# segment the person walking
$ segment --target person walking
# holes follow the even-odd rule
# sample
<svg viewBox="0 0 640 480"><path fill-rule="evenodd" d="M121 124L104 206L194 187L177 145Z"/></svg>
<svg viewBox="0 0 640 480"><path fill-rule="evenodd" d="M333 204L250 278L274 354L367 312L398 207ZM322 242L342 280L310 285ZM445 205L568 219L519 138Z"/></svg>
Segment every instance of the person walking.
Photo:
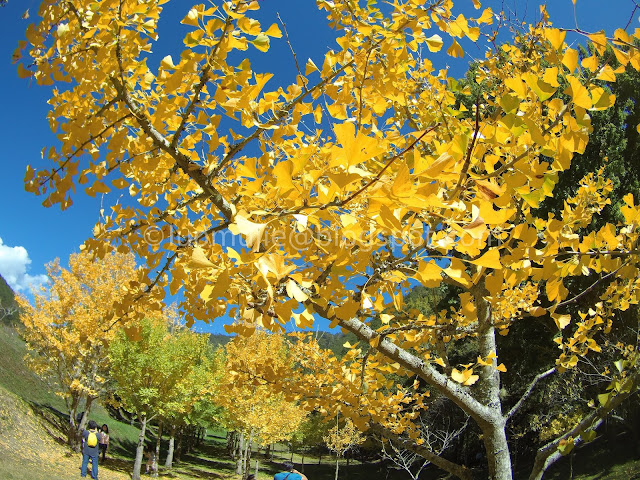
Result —
<svg viewBox="0 0 640 480"><path fill-rule="evenodd" d="M284 471L274 475L274 480L308 480L308 478L303 474L294 469L293 463L287 461L283 463L282 467Z"/></svg>
<svg viewBox="0 0 640 480"><path fill-rule="evenodd" d="M109 442L109 430L107 424L103 424L100 431L99 440L99 450L102 455L102 461L104 462L106 458L106 453L108 448Z"/></svg>
<svg viewBox="0 0 640 480"><path fill-rule="evenodd" d="M88 429L83 431L82 436L82 454L83 456L81 468L81 477L87 477L87 472L89 460L92 462L92 471L91 475L94 480L98 480L98 468L99 446L99 442L98 437L99 435L97 423L93 420L88 421Z"/></svg>

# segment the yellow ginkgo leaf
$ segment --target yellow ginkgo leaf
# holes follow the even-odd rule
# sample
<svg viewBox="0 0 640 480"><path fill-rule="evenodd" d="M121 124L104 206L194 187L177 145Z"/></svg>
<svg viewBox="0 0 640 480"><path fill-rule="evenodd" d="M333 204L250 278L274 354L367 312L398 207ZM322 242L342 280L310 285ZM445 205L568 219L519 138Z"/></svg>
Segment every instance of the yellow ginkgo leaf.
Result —
<svg viewBox="0 0 640 480"><path fill-rule="evenodd" d="M426 39L427 46L430 52L439 52L443 45L443 41L441 36L436 34L435 34L430 37Z"/></svg>
<svg viewBox="0 0 640 480"><path fill-rule="evenodd" d="M229 226L230 231L235 234L240 234L244 236L248 248L255 252L259 249L267 224L263 224L250 221L240 214L235 215L235 222Z"/></svg>
<svg viewBox="0 0 640 480"><path fill-rule="evenodd" d="M193 248L190 259L188 264L190 268L211 268L215 266L207 257L203 250L201 246L197 246Z"/></svg>
<svg viewBox="0 0 640 480"><path fill-rule="evenodd" d="M502 267L500 260L500 254L498 248L493 248L486 252L485 254L478 258L469 262L479 266L496 269L501 269Z"/></svg>
<svg viewBox="0 0 640 480"><path fill-rule="evenodd" d="M460 44L454 39L452 45L448 48L447 53L449 55L455 58L462 58L464 55L464 51Z"/></svg>
<svg viewBox="0 0 640 480"><path fill-rule="evenodd" d="M558 329L562 330L571 323L571 315L567 314L553 314L551 315L555 322L558 328Z"/></svg>
<svg viewBox="0 0 640 480"><path fill-rule="evenodd" d="M590 109L592 106L592 102L591 97L587 88L581 84L580 80L571 75L567 76L567 80L569 83L569 87L565 91L566 94L570 95L574 104L585 109Z"/></svg>

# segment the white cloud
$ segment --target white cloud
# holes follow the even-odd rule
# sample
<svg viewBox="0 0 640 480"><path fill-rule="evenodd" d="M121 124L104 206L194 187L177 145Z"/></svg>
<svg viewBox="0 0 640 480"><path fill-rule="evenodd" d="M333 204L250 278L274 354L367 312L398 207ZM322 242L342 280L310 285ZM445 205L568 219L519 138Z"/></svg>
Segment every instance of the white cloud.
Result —
<svg viewBox="0 0 640 480"><path fill-rule="evenodd" d="M12 289L18 292L23 291L29 291L30 286L38 287L47 282L48 277L42 274L38 275L29 275L27 271L31 263L27 250L21 246L10 247L4 244L0 237L0 274L5 279Z"/></svg>

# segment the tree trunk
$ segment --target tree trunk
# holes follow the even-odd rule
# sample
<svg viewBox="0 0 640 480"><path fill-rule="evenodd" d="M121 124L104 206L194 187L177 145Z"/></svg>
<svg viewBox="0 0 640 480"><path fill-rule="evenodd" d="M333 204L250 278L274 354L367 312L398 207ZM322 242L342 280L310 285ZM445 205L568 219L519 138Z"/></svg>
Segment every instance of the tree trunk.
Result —
<svg viewBox="0 0 640 480"><path fill-rule="evenodd" d="M256 460L255 471L255 475L256 479L258 477L259 469L259 462L260 461Z"/></svg>
<svg viewBox="0 0 640 480"><path fill-rule="evenodd" d="M483 287L484 283L479 283L470 289L476 305L479 326L478 339L480 354L483 358L494 357L488 365L480 367L479 378L477 389L477 397L483 405L489 407L489 412L485 413L481 419L476 419L483 433L483 440L487 458L489 473L489 480L512 480L512 468L509 447L506 434L506 421L502 413L500 393L500 372L497 368L497 347L491 311L491 304L485 299L490 293Z"/></svg>
<svg viewBox="0 0 640 480"><path fill-rule="evenodd" d="M244 434L240 431L237 442L236 459L236 475L243 475L244 455Z"/></svg>
<svg viewBox="0 0 640 480"><path fill-rule="evenodd" d="M251 430L248 440L246 441L244 455L243 453L244 458L243 467L242 478L246 478L250 470L250 464L252 452L253 430Z"/></svg>
<svg viewBox="0 0 640 480"><path fill-rule="evenodd" d="M483 433L483 440L487 457L489 472L489 480L512 480L512 469L506 433L506 421L501 417L495 419L483 428L481 426Z"/></svg>
<svg viewBox="0 0 640 480"><path fill-rule="evenodd" d="M173 456L174 452L175 432L176 428L173 424L171 427L169 442L167 455L165 463L165 467L168 469L172 469Z"/></svg>
<svg viewBox="0 0 640 480"><path fill-rule="evenodd" d="M174 455L175 461L180 461L182 453L183 437L183 427L180 427L178 431L177 440L177 446L175 450Z"/></svg>
<svg viewBox="0 0 640 480"><path fill-rule="evenodd" d="M137 447L136 451L136 455L133 469L132 480L140 480L141 476L141 468L143 459L144 447L145 438L146 432L147 419L145 414L140 416L141 427L138 439Z"/></svg>
<svg viewBox="0 0 640 480"><path fill-rule="evenodd" d="M154 467L153 472L153 477L158 477L158 466L160 455L160 450L162 435L163 423L161 420L158 425L158 430L155 449Z"/></svg>
<svg viewBox="0 0 640 480"><path fill-rule="evenodd" d="M79 451L79 444L77 434L77 426L76 421L78 405L80 400L79 395L74 395L71 400L68 407L69 415L69 420L67 432L67 441L70 447L77 452Z"/></svg>
<svg viewBox="0 0 640 480"><path fill-rule="evenodd" d="M335 479L336 480L338 480L339 470L339 456L337 456L336 459Z"/></svg>
<svg viewBox="0 0 640 480"><path fill-rule="evenodd" d="M80 444L80 439L82 434L85 429L88 422L93 402L96 397L87 397L86 402L85 409L82 416L81 420L77 427L76 432L76 437L78 440L78 444Z"/></svg>

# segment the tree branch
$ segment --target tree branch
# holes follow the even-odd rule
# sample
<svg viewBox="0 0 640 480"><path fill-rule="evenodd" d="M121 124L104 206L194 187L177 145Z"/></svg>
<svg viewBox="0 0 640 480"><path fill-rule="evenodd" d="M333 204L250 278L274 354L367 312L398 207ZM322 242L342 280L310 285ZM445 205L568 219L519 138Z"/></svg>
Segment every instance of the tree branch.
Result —
<svg viewBox="0 0 640 480"><path fill-rule="evenodd" d="M398 445L407 450L414 452L438 467L454 475L461 480L472 480L471 471L464 466L452 462L436 454L428 448L422 445L418 445L415 441L401 437L388 428L375 422L369 425L371 431L394 441Z"/></svg>
<svg viewBox="0 0 640 480"><path fill-rule="evenodd" d="M439 125L439 123L424 131L417 138L401 151L392 156L390 160L386 164L378 173L377 175L357 191L352 194L344 200L338 203L338 207L344 207L373 184L379 181L384 172L391 166L393 162L406 153L414 148L414 146L428 134L435 130Z"/></svg>
<svg viewBox="0 0 640 480"><path fill-rule="evenodd" d="M509 411L505 416L505 419L508 420L513 416L527 399L528 399L538 382L556 372L556 368L554 367L550 369L537 375L529 385L527 389L513 407Z"/></svg>

